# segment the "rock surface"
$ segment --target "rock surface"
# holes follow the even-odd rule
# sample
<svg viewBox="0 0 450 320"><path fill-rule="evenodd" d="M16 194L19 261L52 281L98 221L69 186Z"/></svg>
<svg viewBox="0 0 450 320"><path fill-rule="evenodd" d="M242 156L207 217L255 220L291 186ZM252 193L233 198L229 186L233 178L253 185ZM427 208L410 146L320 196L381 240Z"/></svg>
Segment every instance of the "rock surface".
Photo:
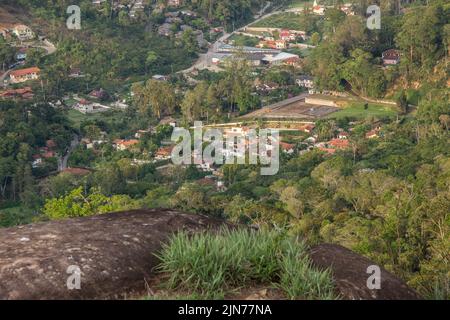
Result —
<svg viewBox="0 0 450 320"><path fill-rule="evenodd" d="M350 250L338 245L330 244L321 244L311 248L310 252L310 256L315 266L321 269L331 268L338 292L342 299L361 300L370 300L374 299L379 300L413 300L420 299L419 295L405 284L402 280L380 267L380 289L369 289L367 285L367 281L370 276L374 274L373 271L367 274L367 267L377 264L368 259Z"/></svg>
<svg viewBox="0 0 450 320"><path fill-rule="evenodd" d="M146 278L150 277L153 269L159 262L153 254L160 250L162 242L175 232L182 229L191 232L208 229L216 229L223 225L224 221L199 215L192 215L170 210L138 210L134 211L107 214L90 217L47 222L11 228L0 229L0 299L97 299L124 298L145 292ZM68 290L67 285L67 278L73 274L67 273L68 266L79 266L81 273L81 289Z"/></svg>

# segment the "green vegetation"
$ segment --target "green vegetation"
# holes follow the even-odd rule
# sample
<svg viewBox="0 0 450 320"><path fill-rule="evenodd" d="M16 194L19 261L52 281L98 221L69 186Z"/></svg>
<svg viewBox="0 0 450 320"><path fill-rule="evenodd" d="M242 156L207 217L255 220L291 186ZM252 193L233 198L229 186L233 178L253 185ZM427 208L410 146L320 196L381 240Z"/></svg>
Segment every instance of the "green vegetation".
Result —
<svg viewBox="0 0 450 320"><path fill-rule="evenodd" d="M369 103L368 104L366 109L365 104L366 103L356 102L351 104L347 107L345 107L341 110L336 112L329 115L328 118L338 119L349 118L357 120L362 120L367 119L374 118L378 119L391 118L395 117L398 113L397 108L394 106L385 105Z"/></svg>
<svg viewBox="0 0 450 320"><path fill-rule="evenodd" d="M281 288L289 299L336 299L330 272L315 270L311 265L304 243L296 241L274 231L269 231L223 230L219 233L204 233L191 235L181 232L174 236L158 256L162 262L158 269L168 277L167 286L171 289L180 289L197 294L204 298L223 298L226 293L256 283L276 286Z"/></svg>
<svg viewBox="0 0 450 320"><path fill-rule="evenodd" d="M283 28L287 29L296 30L311 31L315 28L313 22L319 18L312 16L306 16L302 14L299 14L287 12L288 13L281 13L270 16L266 18L251 25L253 27Z"/></svg>

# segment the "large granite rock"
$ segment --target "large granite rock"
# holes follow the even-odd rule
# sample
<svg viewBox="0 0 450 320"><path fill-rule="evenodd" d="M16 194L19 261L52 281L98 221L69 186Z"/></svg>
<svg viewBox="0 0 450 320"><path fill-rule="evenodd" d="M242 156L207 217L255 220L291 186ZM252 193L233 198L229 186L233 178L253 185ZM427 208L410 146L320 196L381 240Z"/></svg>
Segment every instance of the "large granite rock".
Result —
<svg viewBox="0 0 450 320"><path fill-rule="evenodd" d="M151 277L152 269L159 263L154 254L160 250L162 244L171 234L182 229L191 232L209 229L216 229L223 225L223 221L199 215L192 215L170 210L139 210L133 211L107 214L90 217L47 222L11 228L0 229L0 299L101 299L130 297L134 294L138 295L145 292L146 278ZM67 288L67 278L77 272L66 273L70 265L78 266L81 272L81 290ZM76 286L76 281L72 277L70 283Z"/></svg>
<svg viewBox="0 0 450 320"><path fill-rule="evenodd" d="M371 269L369 274L367 268L376 264L368 259L350 250L338 245L330 244L321 244L311 248L310 252L310 256L315 266L321 269L331 268L338 292L342 299L361 300L359 299L394 300L413 300L420 299L419 295L405 284L402 280L380 267L380 289L370 289L367 285L367 281L370 276L374 274Z"/></svg>

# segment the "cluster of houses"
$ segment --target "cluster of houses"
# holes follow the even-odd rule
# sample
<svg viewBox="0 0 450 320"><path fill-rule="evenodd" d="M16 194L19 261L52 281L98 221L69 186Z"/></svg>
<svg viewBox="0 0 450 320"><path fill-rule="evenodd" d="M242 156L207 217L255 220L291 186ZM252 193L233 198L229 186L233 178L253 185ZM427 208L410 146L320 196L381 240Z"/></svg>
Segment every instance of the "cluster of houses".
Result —
<svg viewBox="0 0 450 320"><path fill-rule="evenodd" d="M8 39L12 37L13 36L20 40L21 41L26 41L31 40L35 38L35 35L31 28L23 24L6 24L0 23L0 34L4 39Z"/></svg>
<svg viewBox="0 0 450 320"><path fill-rule="evenodd" d="M25 87L23 88L13 89L9 89L2 91L0 91L0 98L5 99L17 99L28 100L33 98L34 96L33 91L31 87Z"/></svg>
<svg viewBox="0 0 450 320"><path fill-rule="evenodd" d="M333 8L333 6L330 6L318 5L316 0L314 0L313 6L312 8L312 12L317 15L324 15L327 8ZM340 4L340 10L344 12L347 15L355 15L355 13L353 9L353 5L350 3Z"/></svg>
<svg viewBox="0 0 450 320"><path fill-rule="evenodd" d="M111 1L113 10L117 10L126 9L128 12L130 17L132 18L136 18L139 12L143 12L145 8L144 1L142 0L129 0L128 3L124 3L124 1L112 0L114 1ZM92 4L97 7L102 5L106 2L111 0L92 0Z"/></svg>
<svg viewBox="0 0 450 320"><path fill-rule="evenodd" d="M286 49L292 47L296 47L298 42L306 40L307 38L306 32L302 31L295 30L281 29L269 29L273 31L269 33L268 32L264 33L261 40L257 46L258 47L263 48L282 49ZM278 38L276 39L274 35L275 30L278 32Z"/></svg>
<svg viewBox="0 0 450 320"><path fill-rule="evenodd" d="M56 143L52 140L47 140L46 142L46 146L39 148L38 153L37 153L32 156L33 160L32 165L33 168L37 168L43 165L46 159L48 159L55 158L57 155L55 150L56 148Z"/></svg>
<svg viewBox="0 0 450 320"><path fill-rule="evenodd" d="M212 64L219 65L225 63L230 59L241 58L245 59L255 66L266 65L298 65L300 58L298 55L280 51L275 49L259 48L245 46L243 47L239 47L227 44L222 44L218 49L217 53L214 53L211 58Z"/></svg>
<svg viewBox="0 0 450 320"><path fill-rule="evenodd" d="M158 27L158 34L161 36L170 37L174 35L177 38L181 38L186 31L191 30L194 34L198 43L199 47L203 47L207 46L207 42L204 38L204 34L202 30L199 30L188 24L189 23L188 19L197 17L197 13L189 10L184 10L180 11L173 11L165 13L165 22Z"/></svg>

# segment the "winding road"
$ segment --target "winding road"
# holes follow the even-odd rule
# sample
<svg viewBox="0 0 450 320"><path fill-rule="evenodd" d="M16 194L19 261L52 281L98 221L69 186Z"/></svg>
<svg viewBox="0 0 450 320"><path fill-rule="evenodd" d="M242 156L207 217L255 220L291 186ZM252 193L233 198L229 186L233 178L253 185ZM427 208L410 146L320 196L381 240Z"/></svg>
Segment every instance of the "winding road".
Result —
<svg viewBox="0 0 450 320"><path fill-rule="evenodd" d="M280 10L281 7L276 8L274 11L264 14L264 13L270 6L269 2L263 9L260 13L259 17L248 24L230 33L225 33L212 44L210 45L207 53L201 54L200 53L199 58L194 65L187 69L178 72L187 75L196 69L198 70L214 68L216 66L211 66L209 62L210 62L212 55L217 52L219 47L231 36L240 32L249 26L262 20L273 15L285 12L299 12L303 9L297 8L284 10Z"/></svg>

